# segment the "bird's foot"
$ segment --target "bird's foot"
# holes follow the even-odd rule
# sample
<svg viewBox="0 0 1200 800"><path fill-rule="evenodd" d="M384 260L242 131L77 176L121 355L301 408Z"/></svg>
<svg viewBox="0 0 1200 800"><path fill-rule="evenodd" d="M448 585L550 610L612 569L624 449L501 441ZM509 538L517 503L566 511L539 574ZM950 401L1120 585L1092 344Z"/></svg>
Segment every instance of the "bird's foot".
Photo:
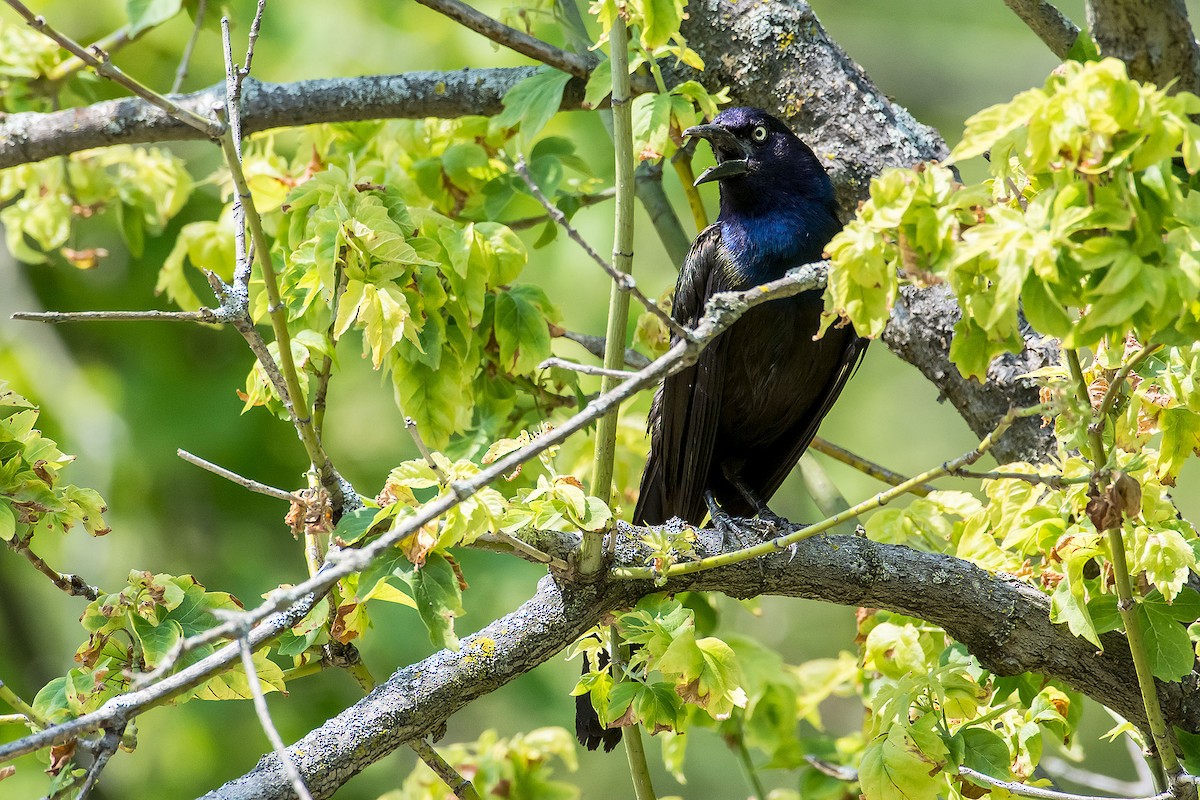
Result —
<svg viewBox="0 0 1200 800"><path fill-rule="evenodd" d="M711 491L705 493L705 499L714 527L721 532L724 546L736 546L736 549L744 549L749 546L747 542L747 535L753 533L757 539L762 537L762 527L759 520L732 516L719 506Z"/></svg>

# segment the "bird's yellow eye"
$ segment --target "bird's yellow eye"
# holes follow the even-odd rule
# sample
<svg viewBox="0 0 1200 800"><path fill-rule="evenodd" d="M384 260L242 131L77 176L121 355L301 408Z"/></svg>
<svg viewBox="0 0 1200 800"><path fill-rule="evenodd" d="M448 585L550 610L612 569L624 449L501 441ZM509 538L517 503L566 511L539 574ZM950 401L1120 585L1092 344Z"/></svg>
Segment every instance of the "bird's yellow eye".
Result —
<svg viewBox="0 0 1200 800"><path fill-rule="evenodd" d="M754 127L752 134L752 139L756 142L761 143L765 141L768 133L766 128L761 125Z"/></svg>

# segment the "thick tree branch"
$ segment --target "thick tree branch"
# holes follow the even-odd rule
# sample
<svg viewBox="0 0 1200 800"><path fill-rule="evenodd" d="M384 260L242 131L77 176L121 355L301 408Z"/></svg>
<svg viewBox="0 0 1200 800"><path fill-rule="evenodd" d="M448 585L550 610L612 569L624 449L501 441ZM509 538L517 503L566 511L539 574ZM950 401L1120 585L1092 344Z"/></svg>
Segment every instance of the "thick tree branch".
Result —
<svg viewBox="0 0 1200 800"><path fill-rule="evenodd" d="M1005 4L1041 39L1058 58L1064 59L1079 36L1080 29L1055 6L1046 0L1004 0Z"/></svg>
<svg viewBox="0 0 1200 800"><path fill-rule="evenodd" d="M872 542L860 537L824 536L801 542L794 560L786 552L761 560L750 568L737 564L672 580L665 591L720 591L737 598L771 594L893 610L937 623L970 650L986 668L1002 676L1034 671L1063 681L1142 726L1145 720L1127 645L1118 633L1103 636L1104 652L1049 621L1049 598L1013 577L993 575L953 557ZM559 586L546 577L534 597L512 613L464 640L460 653L443 650L420 663L401 669L370 695L288 748L315 797L328 797L351 776L414 737L427 735L463 706L528 671L560 651L608 611L625 607L657 589L648 581L587 587ZM277 757L270 753L249 773L204 796L208 800L280 799L292 797ZM1180 684L1159 684L1168 721L1189 731L1200 731L1200 697L1196 694L1197 675ZM717 554L720 535L706 530L699 536L704 554ZM632 565L640 562L635 550L622 546L618 559Z"/></svg>
<svg viewBox="0 0 1200 800"><path fill-rule="evenodd" d="M1130 76L1138 80L1150 82L1162 87L1175 80L1175 88L1195 93L1200 91L1200 49L1194 35L1184 0L1088 0L1086 16L1089 29L1102 55L1119 58L1127 64Z"/></svg>
<svg viewBox="0 0 1200 800"><path fill-rule="evenodd" d="M243 132L247 134L269 129L323 122L342 122L389 118L460 117L469 114L499 114L502 96L516 83L534 73L534 67L421 72L342 79L325 79L279 84L246 79L243 85ZM50 113L17 113L0 117L0 169L96 147L120 144L138 144L206 138L200 132L181 123L140 98L126 98ZM209 113L213 107L224 103L224 83L190 94L168 96L175 104L198 114ZM579 110L583 95L583 82L574 78L565 89L562 108Z"/></svg>

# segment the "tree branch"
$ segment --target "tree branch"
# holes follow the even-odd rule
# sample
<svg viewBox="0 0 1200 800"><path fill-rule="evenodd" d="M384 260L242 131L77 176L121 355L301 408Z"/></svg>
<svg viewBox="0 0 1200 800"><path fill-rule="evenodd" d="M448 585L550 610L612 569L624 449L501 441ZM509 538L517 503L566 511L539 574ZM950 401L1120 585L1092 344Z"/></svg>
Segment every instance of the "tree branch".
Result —
<svg viewBox="0 0 1200 800"><path fill-rule="evenodd" d="M1056 7L1046 0L1004 0L1005 4L1039 37L1058 58L1064 59L1078 38L1080 29Z"/></svg>
<svg viewBox="0 0 1200 800"><path fill-rule="evenodd" d="M515 611L462 641L461 652L440 651L420 663L401 669L366 698L295 743L288 751L316 798L328 797L354 774L414 737L426 735L471 701L503 685L553 656L610 610L627 607L652 591L719 591L738 598L773 594L898 611L941 626L998 676L1032 671L1063 681L1142 726L1146 725L1127 644L1117 632L1103 635L1104 652L1049 621L1049 599L1038 590L1010 576L995 576L957 558L873 542L861 537L824 536L801 542L794 560L784 553L759 560L750 568L735 565L679 578L658 589L650 581L606 583L598 587L561 586L544 577L535 595ZM204 796L206 800L281 800L291 796L278 759L270 753L249 773ZM1171 723L1191 732L1200 731L1200 701L1195 674L1180 684L1159 684L1164 711ZM640 564L641 555L628 541L640 531L622 525L623 546L618 549L619 562ZM701 555L717 555L721 538L717 531L700 531Z"/></svg>
<svg viewBox="0 0 1200 800"><path fill-rule="evenodd" d="M1176 80L1174 90L1200 91L1200 48L1197 44L1184 0L1087 0L1087 23L1102 55L1119 58L1126 63L1132 78L1153 83L1160 87Z"/></svg>
<svg viewBox="0 0 1200 800"><path fill-rule="evenodd" d="M248 77L243 84L243 133L248 134L274 128L320 123L394 118L417 119L427 117L454 118L472 114L495 115L502 110L501 98L513 85L536 72L535 67L416 72L355 78L310 80L284 84L266 83ZM24 112L0 117L0 169L102 146L202 139L207 137L140 98L124 98L48 113ZM176 106L202 115L224 102L224 82L194 93L167 96ZM573 78L565 87L562 110L580 110L585 83Z"/></svg>

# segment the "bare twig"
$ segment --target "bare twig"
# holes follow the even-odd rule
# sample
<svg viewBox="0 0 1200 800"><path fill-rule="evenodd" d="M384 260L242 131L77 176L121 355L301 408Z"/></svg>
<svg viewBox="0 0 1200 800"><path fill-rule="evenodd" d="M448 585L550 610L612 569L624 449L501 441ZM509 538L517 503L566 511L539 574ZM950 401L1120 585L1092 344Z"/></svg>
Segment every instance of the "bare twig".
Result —
<svg viewBox="0 0 1200 800"><path fill-rule="evenodd" d="M218 122L203 117L177 104L134 79L112 64L106 52L94 46L91 51L50 26L42 16L36 15L19 0L3 0L27 21L29 25L56 42L95 70L98 74L123 86L173 117L214 139L221 135L222 127Z"/></svg>
<svg viewBox="0 0 1200 800"><path fill-rule="evenodd" d="M1096 412L1096 416L1100 419L1105 419L1112 409L1123 388L1126 380L1133 370L1145 360L1159 350L1163 345L1156 343L1148 343L1140 348L1130 359L1123 364L1111 378L1107 389Z"/></svg>
<svg viewBox="0 0 1200 800"><path fill-rule="evenodd" d="M270 497L292 503L307 505L307 501L297 494L270 486L240 475L197 456L183 449L177 449L177 456L186 461L245 488L251 491Z"/></svg>
<svg viewBox="0 0 1200 800"><path fill-rule="evenodd" d="M85 800L90 794L103 770L112 756L119 749L126 725L122 723L111 728L107 729L99 744L99 750L95 755L94 760L89 768L84 782L77 796L77 800Z"/></svg>
<svg viewBox="0 0 1200 800"><path fill-rule="evenodd" d="M240 93L241 80L250 74L254 53L260 31L261 24L265 9L266 0L258 0L255 14L248 35L248 40L245 58L240 73L240 77L238 82Z"/></svg>
<svg viewBox="0 0 1200 800"><path fill-rule="evenodd" d="M405 426L420 453L442 484L449 484L449 476L436 460L420 433L415 419L409 416L405 416Z"/></svg>
<svg viewBox="0 0 1200 800"><path fill-rule="evenodd" d="M582 364L557 357L552 357L545 360L538 365L538 370L543 370L556 367L583 374L595 376L604 376L620 378L628 377L631 373L625 370L610 370L603 367Z"/></svg>
<svg viewBox="0 0 1200 800"><path fill-rule="evenodd" d="M111 55L123 48L152 29L148 27L141 30L137 36L130 36L128 26L124 26L90 45L89 50L101 49ZM46 77L51 84L59 84L89 65L75 55L56 66Z"/></svg>
<svg viewBox="0 0 1200 800"><path fill-rule="evenodd" d="M460 800L480 800L480 796L472 783L466 779L450 764L423 738L419 738L408 741L409 747L414 750L421 759L447 786Z"/></svg>
<svg viewBox="0 0 1200 800"><path fill-rule="evenodd" d="M587 78L594 65L593 59L574 53L564 51L530 35L501 23L458 0L418 0L421 4L498 43L530 58L579 78Z"/></svg>
<svg viewBox="0 0 1200 800"><path fill-rule="evenodd" d="M572 195L572 199L582 208L597 204L613 198L616 190L612 187L597 192L586 194ZM553 218L548 214L523 218L504 223L511 229L516 230L527 229L548 222L554 222Z"/></svg>
<svg viewBox="0 0 1200 800"><path fill-rule="evenodd" d="M1065 59L1080 34L1080 29L1057 8L1046 0L1004 0L1005 4L1041 39L1058 58Z"/></svg>
<svg viewBox="0 0 1200 800"><path fill-rule="evenodd" d="M964 766L959 767L959 773L974 783L994 788L999 788L1018 796L1037 798L1044 800L1170 800L1176 795L1169 791L1160 793L1150 797L1138 798L1111 798L1069 793L1038 787L1029 786L1025 784L1011 781L1005 781L994 778Z"/></svg>
<svg viewBox="0 0 1200 800"><path fill-rule="evenodd" d="M191 58L200 34L203 24L208 0L198 0L193 29L183 53L173 81L170 93L175 95L179 92L188 73Z"/></svg>
<svg viewBox="0 0 1200 800"><path fill-rule="evenodd" d="M16 312L11 315L11 319L55 324L100 321L155 321L219 323L223 321L215 311L206 308L195 311L167 311L157 310L135 311L93 311L71 312Z"/></svg>
<svg viewBox="0 0 1200 800"><path fill-rule="evenodd" d="M603 360L605 343L605 337L579 333L567 330L555 330L552 335L565 338L578 344L591 354ZM626 348L624 361L627 366L636 369L642 369L652 362L645 356L632 348Z"/></svg>
<svg viewBox="0 0 1200 800"><path fill-rule="evenodd" d="M677 336L687 339L691 334L638 288L634 279L628 272L621 271L611 262L600 255L568 221L562 211L555 206L540 189L529 172L523 157L518 157L513 168L526 184L531 193L546 210L548 215L565 230L569 237L579 245L591 259L603 269L623 292L627 292L636 299L652 314L665 324Z"/></svg>
<svg viewBox="0 0 1200 800"><path fill-rule="evenodd" d="M270 742L274 751L281 762L294 791L301 800L312 800L312 796L289 755L283 742L271 718L253 660L252 651L246 639L241 637L238 641L242 662L260 725Z"/></svg>
<svg viewBox="0 0 1200 800"><path fill-rule="evenodd" d="M41 573L50 579L56 587L71 596L81 596L93 601L99 596L99 588L89 584L79 576L74 574L59 573L51 567L29 547L29 537L22 538L16 536L8 542L11 547L23 556Z"/></svg>
<svg viewBox="0 0 1200 800"><path fill-rule="evenodd" d="M880 465L817 436L812 439L809 448L830 457L880 481L893 486L898 486L908 481L908 477ZM928 483L911 488L909 493L924 497L936 489Z"/></svg>

